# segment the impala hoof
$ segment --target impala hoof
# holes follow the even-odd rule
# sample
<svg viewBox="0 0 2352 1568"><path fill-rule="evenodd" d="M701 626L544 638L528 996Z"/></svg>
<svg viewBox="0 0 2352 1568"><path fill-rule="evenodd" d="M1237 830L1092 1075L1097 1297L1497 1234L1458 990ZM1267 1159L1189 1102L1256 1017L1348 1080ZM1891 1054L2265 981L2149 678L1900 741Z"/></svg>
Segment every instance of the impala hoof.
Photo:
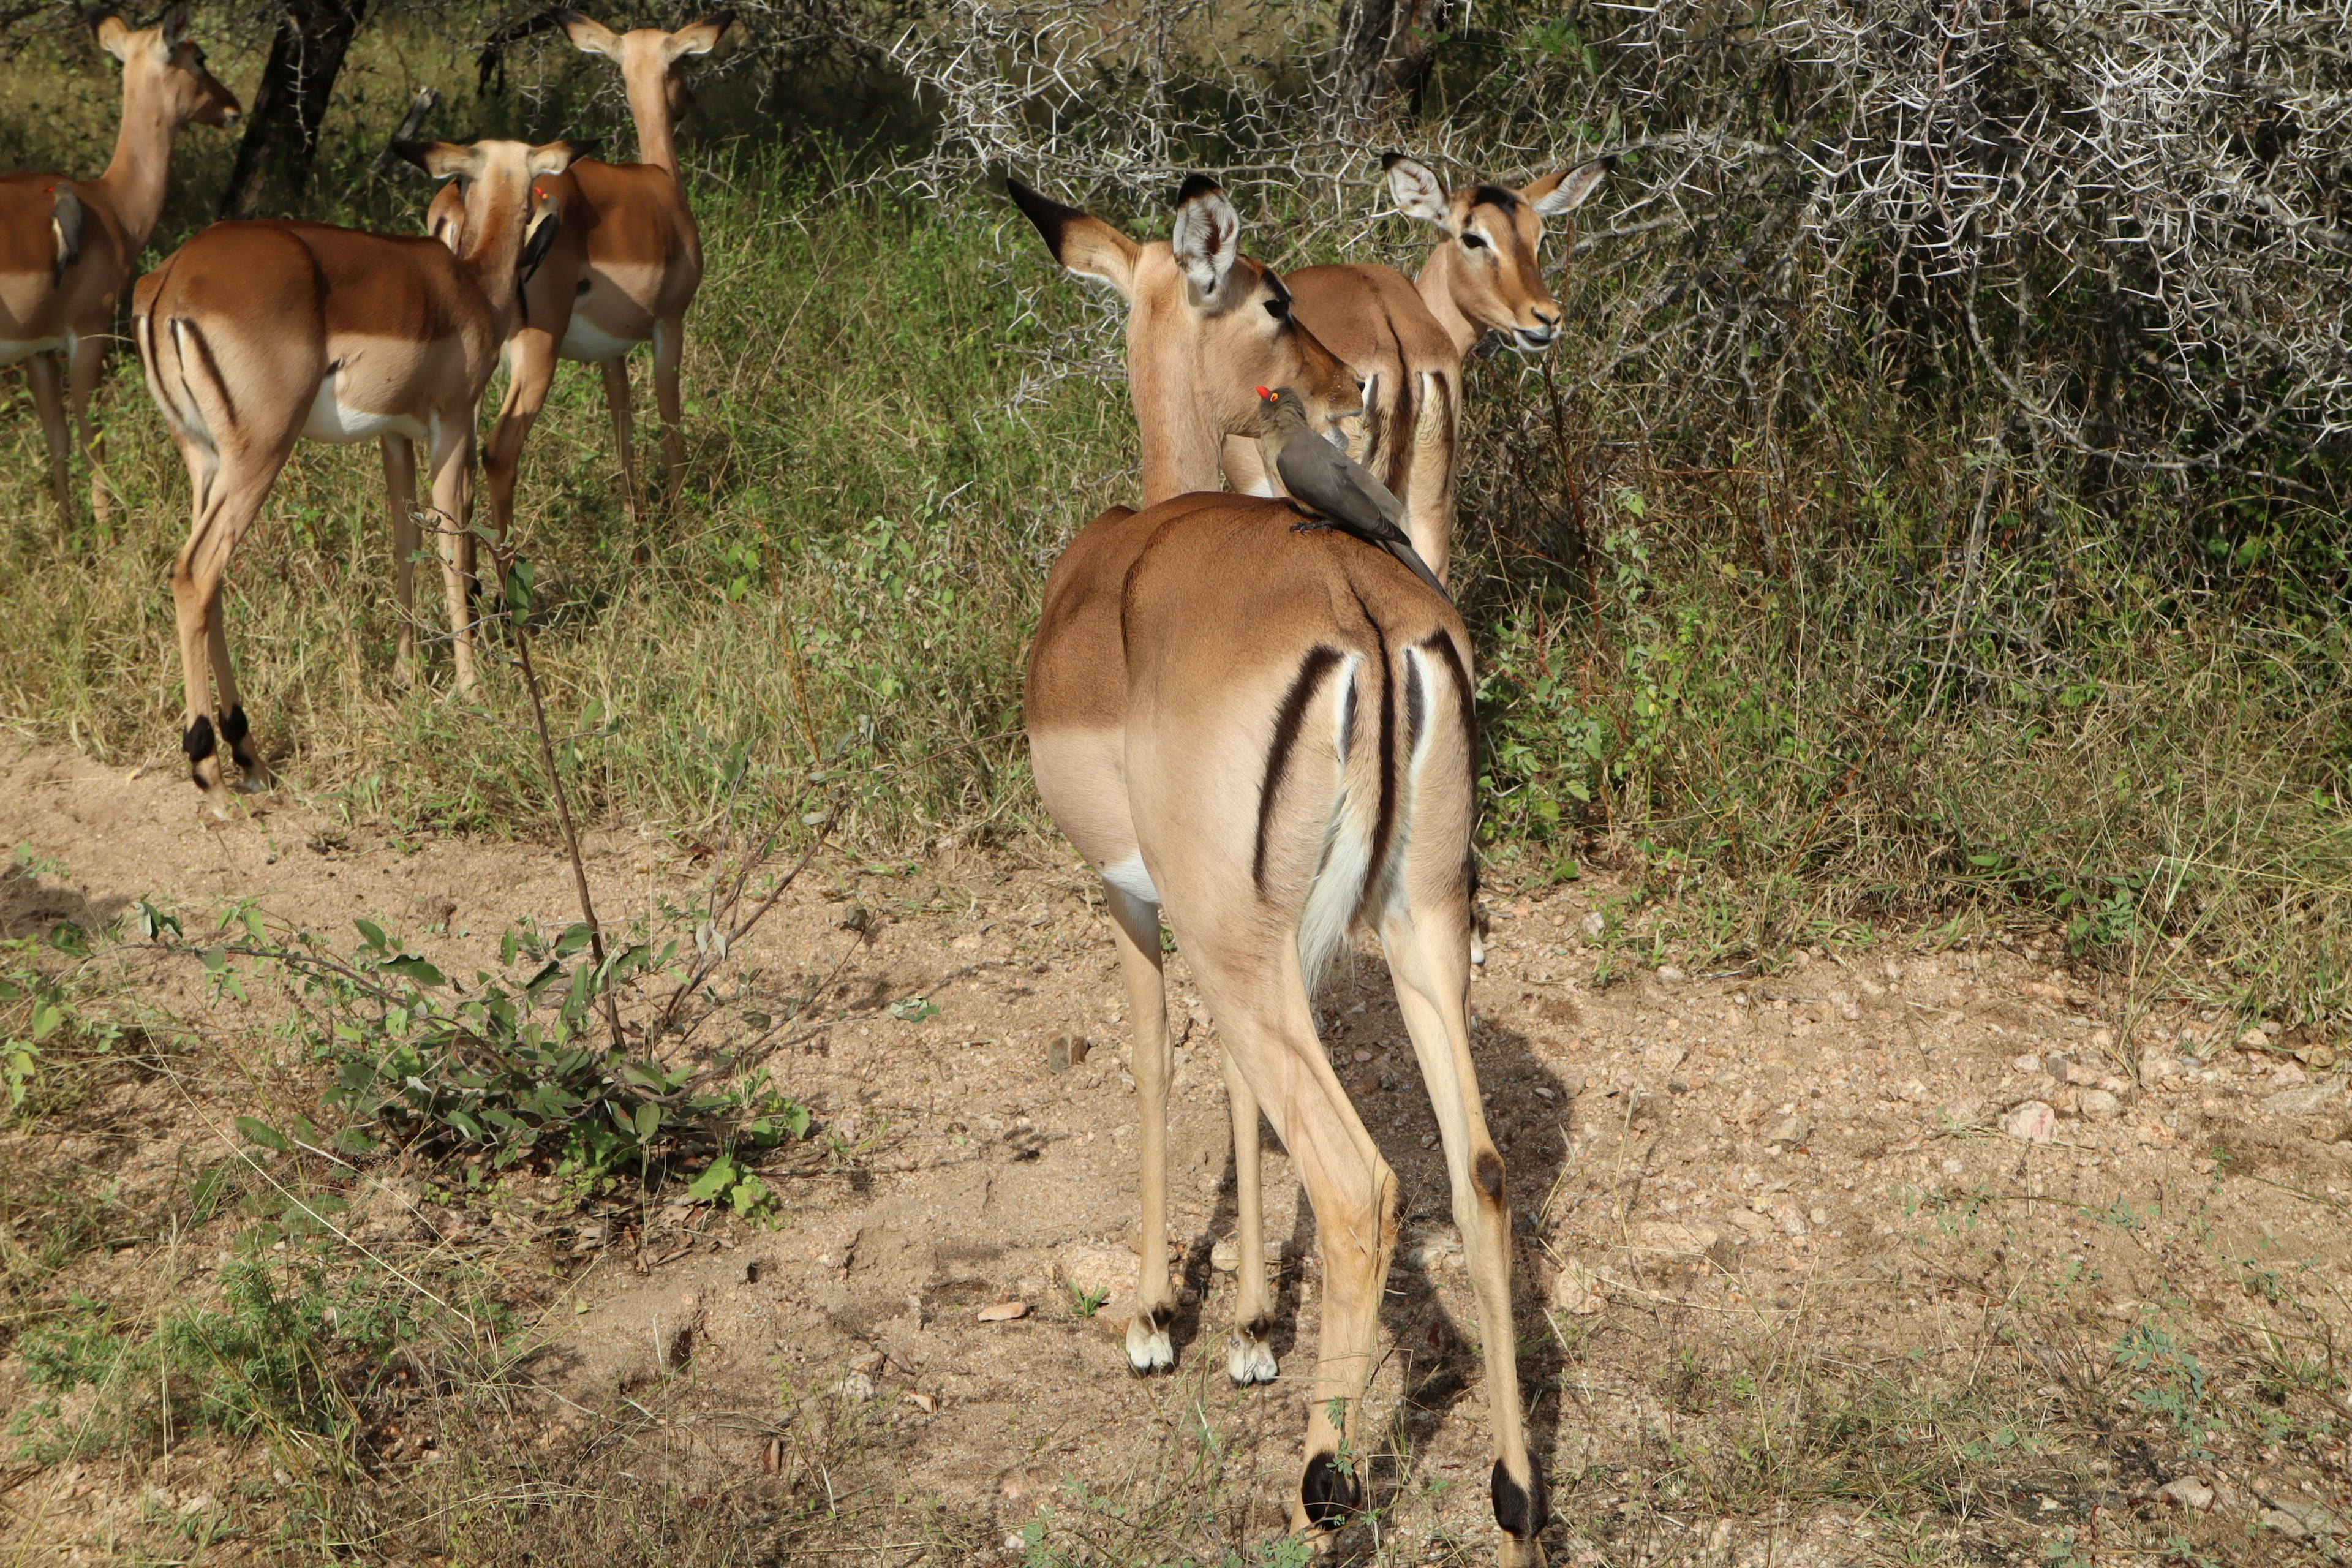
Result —
<svg viewBox="0 0 2352 1568"><path fill-rule="evenodd" d="M1228 1342L1228 1373L1233 1383L1239 1386L1275 1383L1278 1374L1277 1362L1269 1343L1237 1333Z"/></svg>
<svg viewBox="0 0 2352 1568"><path fill-rule="evenodd" d="M1126 1339L1126 1352L1131 1369L1139 1374L1147 1375L1173 1370L1176 1359L1165 1313L1139 1313L1129 1324Z"/></svg>

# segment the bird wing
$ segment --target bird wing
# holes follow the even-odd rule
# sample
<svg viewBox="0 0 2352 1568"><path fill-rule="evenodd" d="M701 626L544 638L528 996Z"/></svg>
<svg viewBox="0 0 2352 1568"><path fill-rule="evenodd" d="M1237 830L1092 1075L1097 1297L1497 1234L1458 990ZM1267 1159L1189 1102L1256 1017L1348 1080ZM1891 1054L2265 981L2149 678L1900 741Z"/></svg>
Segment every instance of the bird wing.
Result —
<svg viewBox="0 0 2352 1568"><path fill-rule="evenodd" d="M1384 542L1409 542L1409 536L1401 526L1404 510L1397 497L1372 473L1343 454L1334 454L1340 458L1339 470L1352 489L1364 499L1379 522L1373 532Z"/></svg>

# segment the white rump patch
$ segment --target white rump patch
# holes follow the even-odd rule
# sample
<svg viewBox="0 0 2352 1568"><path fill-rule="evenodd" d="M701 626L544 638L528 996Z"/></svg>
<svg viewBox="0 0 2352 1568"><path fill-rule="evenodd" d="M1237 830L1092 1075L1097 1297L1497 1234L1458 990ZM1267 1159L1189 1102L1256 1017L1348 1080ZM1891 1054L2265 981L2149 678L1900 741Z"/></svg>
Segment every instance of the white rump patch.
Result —
<svg viewBox="0 0 2352 1568"><path fill-rule="evenodd" d="M1131 898L1156 907L1163 901L1139 853L1113 865L1103 867L1100 873L1104 879Z"/></svg>
<svg viewBox="0 0 2352 1568"><path fill-rule="evenodd" d="M1299 923L1297 944L1308 996L1315 995L1330 963L1347 943L1370 870L1380 783L1376 773L1349 768L1348 728L1351 709L1357 726L1379 722L1377 714L1368 713L1356 686L1363 655L1349 655L1332 689L1339 700L1333 704L1334 793L1318 862ZM1373 749L1370 767L1378 770L1377 749Z"/></svg>
<svg viewBox="0 0 2352 1568"><path fill-rule="evenodd" d="M301 432L304 437L331 444L352 444L392 435L404 436L414 441L428 440L428 432L423 421L406 413L380 413L351 407L341 403L335 395L341 371L331 367L317 391Z"/></svg>

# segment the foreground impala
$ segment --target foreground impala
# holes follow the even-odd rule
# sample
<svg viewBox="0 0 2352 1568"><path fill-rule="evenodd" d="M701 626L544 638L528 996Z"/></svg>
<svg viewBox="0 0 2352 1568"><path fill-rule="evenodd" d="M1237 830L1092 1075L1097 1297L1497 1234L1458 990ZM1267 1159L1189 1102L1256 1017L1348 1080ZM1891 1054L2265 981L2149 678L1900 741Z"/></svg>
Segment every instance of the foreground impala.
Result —
<svg viewBox="0 0 2352 1568"><path fill-rule="evenodd" d="M1258 1121L1262 1106L1295 1162L1314 1210L1325 1269L1320 1336L1294 1530L1336 1530L1361 1507L1370 1429L1360 1415L1401 1207L1397 1182L1339 1085L1317 1036L1310 1003L1322 971L1360 925L1379 935L1442 1132L1458 1223L1477 1295L1496 1457L1490 1484L1507 1564L1540 1563L1547 1490L1527 1448L1517 1378L1504 1167L1483 1121L1467 1031L1475 742L1469 638L1452 605L1382 550L1336 531L1298 531L1298 513L1275 500L1176 491L1215 479L1215 437L1233 428L1225 408L1255 405L1252 381L1276 362L1318 373L1308 399L1328 421L1354 411L1353 383L1288 310L1282 279L1236 252L1237 218L1213 184L1188 182L1171 245L1150 247L1017 185L1013 192L1064 266L1114 282L1130 300L1130 376L1144 438L1146 510L1107 511L1076 539L1051 574L1028 668L1024 711L1039 791L1057 823L1100 874L1132 1013L1141 1148L1141 1272L1126 1353L1139 1373L1172 1367L1175 1300L1166 1244L1166 1097L1172 1066L1158 926L1164 908L1217 1024L1233 1118L1240 1249L1236 1325L1226 1368L1236 1384L1273 1381L1272 1306L1264 1263Z"/></svg>
<svg viewBox="0 0 2352 1568"><path fill-rule="evenodd" d="M194 781L220 808L226 798L206 679L217 683L219 727L248 789L269 783L238 698L219 597L226 567L299 437L341 444L381 440L391 505L400 620L397 668L404 678L413 654L415 442L427 445L434 525L439 538L458 690L470 689L475 676L467 574L475 412L508 334L520 277L560 230L560 208L533 191L534 177L562 173L585 146L489 141L471 144L396 142L401 156L463 187L464 254L427 237L383 236L302 222L231 222L206 227L138 283L132 321L150 390L185 459L194 492L191 533L171 573L184 680L184 747Z"/></svg>
<svg viewBox="0 0 2352 1568"><path fill-rule="evenodd" d="M695 102L682 78L685 62L715 47L735 16L725 11L670 33L647 27L618 35L577 11L560 9L551 14L576 48L615 60L621 69L638 138L639 163L616 164L586 158L545 187L563 211L563 231L527 288L509 355L509 383L483 462L496 528L502 533L510 522L517 467L526 437L547 398L557 358L599 365L621 462L625 502L635 515L641 510L634 463L627 355L650 341L670 495L683 484L685 461L680 387L684 318L704 274L699 234L677 174L673 131ZM454 246L461 242L460 195L454 188L439 194L428 212L427 229Z"/></svg>
<svg viewBox="0 0 2352 1568"><path fill-rule="evenodd" d="M100 438L90 430L88 415L118 305L164 203L171 150L178 127L192 121L226 127L241 112L237 99L208 72L202 49L187 37L188 6L172 5L153 28L135 32L110 9L94 14L91 24L100 45L122 63L123 112L112 159L100 178L78 182L58 174L22 174L0 179L0 366L30 357L28 374L47 449L56 503L64 520L74 515L67 411L89 464L91 510L101 517L107 510Z"/></svg>
<svg viewBox="0 0 2352 1568"><path fill-rule="evenodd" d="M1488 332L1500 333L1523 353L1539 352L1556 341L1560 310L1542 279L1539 254L1544 218L1570 212L1591 195L1608 169L1600 162L1544 176L1520 189L1487 184L1451 192L1423 164L1392 153L1383 158L1391 195L1401 211L1435 226L1442 234L1416 280L1381 265L1326 265L1288 273L1297 315L1365 382L1366 419L1359 458L1406 504L1407 527L1416 549L1443 578L1449 558L1464 358ZM1228 438L1223 445L1223 468L1237 490L1272 495L1255 441Z"/></svg>

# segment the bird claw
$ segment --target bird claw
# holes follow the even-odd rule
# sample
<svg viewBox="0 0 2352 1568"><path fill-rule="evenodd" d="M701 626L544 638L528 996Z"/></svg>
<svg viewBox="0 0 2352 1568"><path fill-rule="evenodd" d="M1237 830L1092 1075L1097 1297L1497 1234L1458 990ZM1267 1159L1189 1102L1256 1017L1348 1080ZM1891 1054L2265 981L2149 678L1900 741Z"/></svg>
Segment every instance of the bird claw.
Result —
<svg viewBox="0 0 2352 1568"><path fill-rule="evenodd" d="M1308 520L1294 523L1291 531L1297 532L1328 531L1334 525L1327 521Z"/></svg>

